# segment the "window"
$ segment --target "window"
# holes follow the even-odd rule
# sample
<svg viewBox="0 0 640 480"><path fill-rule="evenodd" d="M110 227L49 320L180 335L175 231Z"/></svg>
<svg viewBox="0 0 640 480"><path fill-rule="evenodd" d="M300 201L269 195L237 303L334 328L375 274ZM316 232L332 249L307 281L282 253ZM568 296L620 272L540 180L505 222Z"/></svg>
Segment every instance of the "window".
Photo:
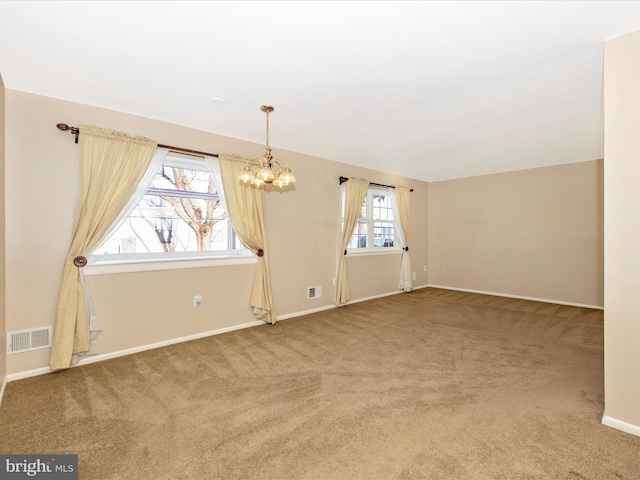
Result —
<svg viewBox="0 0 640 480"><path fill-rule="evenodd" d="M356 228L348 246L348 250L365 253L398 250L394 224L392 200L387 190L383 188L369 187L366 197L361 208ZM342 212L344 216L345 192L343 188L342 195Z"/></svg>
<svg viewBox="0 0 640 480"><path fill-rule="evenodd" d="M215 188L212 175L204 161L167 156L148 189L135 208L126 218L122 219L118 228L92 254L90 263L97 264L111 262L176 260L181 259L241 256L250 254L237 239L221 200Z"/></svg>

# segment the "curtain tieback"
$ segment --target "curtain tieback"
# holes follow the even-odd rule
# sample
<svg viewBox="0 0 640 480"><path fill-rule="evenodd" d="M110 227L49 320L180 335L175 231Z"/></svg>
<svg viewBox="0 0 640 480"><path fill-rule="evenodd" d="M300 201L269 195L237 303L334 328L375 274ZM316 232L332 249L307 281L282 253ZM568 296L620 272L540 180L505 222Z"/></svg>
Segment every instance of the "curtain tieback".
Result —
<svg viewBox="0 0 640 480"><path fill-rule="evenodd" d="M409 247L407 246L406 246L402 249L406 252L410 251L409 250Z"/></svg>
<svg viewBox="0 0 640 480"><path fill-rule="evenodd" d="M256 251L256 255L259 257L263 257L264 255L264 251L263 249L259 249Z"/></svg>
<svg viewBox="0 0 640 480"><path fill-rule="evenodd" d="M73 262L76 267L84 267L88 262L86 257L82 256L78 256L74 258Z"/></svg>

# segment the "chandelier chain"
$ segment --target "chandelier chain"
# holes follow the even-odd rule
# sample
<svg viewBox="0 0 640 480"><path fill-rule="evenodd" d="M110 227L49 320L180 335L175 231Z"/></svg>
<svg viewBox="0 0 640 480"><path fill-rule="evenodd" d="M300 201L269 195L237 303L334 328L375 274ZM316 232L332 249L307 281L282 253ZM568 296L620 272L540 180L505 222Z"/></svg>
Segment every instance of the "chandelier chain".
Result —
<svg viewBox="0 0 640 480"><path fill-rule="evenodd" d="M269 110L267 110L266 113L266 146L269 147L269 135L270 131L269 122Z"/></svg>

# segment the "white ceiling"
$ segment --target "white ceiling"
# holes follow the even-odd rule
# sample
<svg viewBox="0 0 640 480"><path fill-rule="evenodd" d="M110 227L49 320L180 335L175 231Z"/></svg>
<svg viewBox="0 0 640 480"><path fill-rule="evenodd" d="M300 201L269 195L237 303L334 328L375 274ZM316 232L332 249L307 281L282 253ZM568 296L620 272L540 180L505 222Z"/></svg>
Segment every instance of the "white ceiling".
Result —
<svg viewBox="0 0 640 480"><path fill-rule="evenodd" d="M399 2L373 1L256 1L160 1L122 2L0 1L0 72L7 88L108 108L264 144L266 119L258 107L268 102L276 107L270 119L273 153L286 149L428 181L432 181L602 158L602 70L604 41L640 28L640 2L598 1ZM210 101L217 96L225 101L222 106Z"/></svg>

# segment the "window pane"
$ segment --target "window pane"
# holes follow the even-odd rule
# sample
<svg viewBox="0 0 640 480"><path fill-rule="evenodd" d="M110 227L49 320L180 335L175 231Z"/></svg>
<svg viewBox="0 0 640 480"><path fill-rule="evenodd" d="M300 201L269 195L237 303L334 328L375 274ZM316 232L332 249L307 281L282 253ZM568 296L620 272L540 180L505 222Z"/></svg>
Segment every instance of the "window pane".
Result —
<svg viewBox="0 0 640 480"><path fill-rule="evenodd" d="M372 212L372 216L374 220L392 220L392 213L390 201L390 197L387 195L373 194Z"/></svg>
<svg viewBox="0 0 640 480"><path fill-rule="evenodd" d="M374 222L374 247L393 247L395 238L395 232L393 224L386 222Z"/></svg>
<svg viewBox="0 0 640 480"><path fill-rule="evenodd" d="M142 198L136 208L107 241L100 246L92 253L97 256L101 255L170 253L175 252L227 252L244 249L242 245L236 241L230 222L222 204L217 197L211 175L204 163L196 161L181 161L177 164L168 159L169 165L164 164L148 191Z"/></svg>
<svg viewBox="0 0 640 480"><path fill-rule="evenodd" d="M158 252L181 252L230 250L229 239L229 226L227 217L218 200L158 196L154 195L145 195L136 208L123 224L95 254L141 253Z"/></svg>
<svg viewBox="0 0 640 480"><path fill-rule="evenodd" d="M353 234L348 246L349 249L371 249L380 247L385 248L396 246L395 231L393 213L391 202L391 198L386 191L374 188L370 188L360 210L357 227ZM343 216L344 214L345 192L343 188L342 198Z"/></svg>
<svg viewBox="0 0 640 480"><path fill-rule="evenodd" d="M348 248L367 248L368 238L368 226L366 221L359 221L349 243Z"/></svg>
<svg viewBox="0 0 640 480"><path fill-rule="evenodd" d="M203 171L176 167L168 166L162 166L160 171L150 187L182 191L187 191L203 193L215 193L211 175L208 171Z"/></svg>

